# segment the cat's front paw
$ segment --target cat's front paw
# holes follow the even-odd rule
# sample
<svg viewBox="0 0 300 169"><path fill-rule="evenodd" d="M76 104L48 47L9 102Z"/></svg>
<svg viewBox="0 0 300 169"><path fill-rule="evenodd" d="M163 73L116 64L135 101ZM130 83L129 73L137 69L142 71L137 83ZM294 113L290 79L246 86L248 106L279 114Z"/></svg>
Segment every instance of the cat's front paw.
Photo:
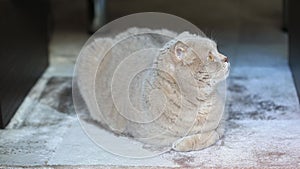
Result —
<svg viewBox="0 0 300 169"><path fill-rule="evenodd" d="M172 149L176 151L190 151L194 149L190 146L192 144L188 143L188 140L187 142L186 137L182 137L184 138L181 138L176 141L172 144Z"/></svg>
<svg viewBox="0 0 300 169"><path fill-rule="evenodd" d="M218 133L214 130L210 132L197 134L184 137L174 142L172 146L172 149L176 151L189 151L200 150L208 147L212 145L220 138Z"/></svg>

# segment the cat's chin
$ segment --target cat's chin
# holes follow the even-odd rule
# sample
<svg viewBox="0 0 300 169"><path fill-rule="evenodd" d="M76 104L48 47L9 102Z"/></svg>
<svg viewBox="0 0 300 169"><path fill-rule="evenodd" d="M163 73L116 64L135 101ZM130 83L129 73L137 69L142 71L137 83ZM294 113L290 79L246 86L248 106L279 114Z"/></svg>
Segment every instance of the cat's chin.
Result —
<svg viewBox="0 0 300 169"><path fill-rule="evenodd" d="M227 69L226 79L229 75L230 71L231 68L230 63L226 63Z"/></svg>
<svg viewBox="0 0 300 169"><path fill-rule="evenodd" d="M230 71L230 63L225 63L224 65L224 69L223 67L222 71L220 71L219 76L218 75L215 79L215 82L218 83L223 81L226 80L229 75Z"/></svg>
<svg viewBox="0 0 300 169"><path fill-rule="evenodd" d="M230 69L230 63L226 63L225 68L226 66L226 70L224 76L224 80L227 79L228 75L229 77Z"/></svg>

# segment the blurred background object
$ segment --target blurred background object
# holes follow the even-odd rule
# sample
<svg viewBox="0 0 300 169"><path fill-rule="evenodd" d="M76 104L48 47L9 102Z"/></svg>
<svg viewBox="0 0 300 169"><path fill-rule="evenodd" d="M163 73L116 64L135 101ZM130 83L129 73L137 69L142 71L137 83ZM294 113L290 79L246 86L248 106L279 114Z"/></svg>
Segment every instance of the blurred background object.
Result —
<svg viewBox="0 0 300 169"><path fill-rule="evenodd" d="M105 24L106 16L106 0L89 0L88 4L89 8L88 7L89 17L89 26L88 30L90 33L94 33L96 31L102 26Z"/></svg>
<svg viewBox="0 0 300 169"><path fill-rule="evenodd" d="M48 66L48 50L49 34L48 30L49 16L49 2L46 0L30 0L26 1L10 0L1 0L0 3L0 77L0 128L3 128L9 121L32 87Z"/></svg>
<svg viewBox="0 0 300 169"><path fill-rule="evenodd" d="M298 96L300 99L300 25L299 21L300 11L300 1L292 0L286 0L288 13L287 15L288 17L287 21L289 38L289 44L288 42L289 48L289 61L291 69L293 74L294 80L295 83L297 88Z"/></svg>

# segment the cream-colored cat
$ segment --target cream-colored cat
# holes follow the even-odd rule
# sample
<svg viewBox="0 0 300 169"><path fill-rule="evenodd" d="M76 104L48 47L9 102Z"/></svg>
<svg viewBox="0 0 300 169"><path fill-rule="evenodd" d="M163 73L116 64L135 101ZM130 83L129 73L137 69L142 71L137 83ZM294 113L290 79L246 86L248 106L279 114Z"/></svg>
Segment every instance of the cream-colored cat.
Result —
<svg viewBox="0 0 300 169"><path fill-rule="evenodd" d="M227 57L219 53L215 42L208 38L184 32L179 34L166 30L154 30L138 28L132 28L112 38L99 38L89 44L81 53L76 66L77 80L81 95L86 103L92 118L100 123L108 130L115 133L128 136L143 143L158 146L171 146L174 150L183 151L200 150L213 144L224 134L221 121L223 116L225 99L224 94L225 90L221 85L227 77L229 72L229 65ZM146 65L147 69L138 70L139 64Z"/></svg>

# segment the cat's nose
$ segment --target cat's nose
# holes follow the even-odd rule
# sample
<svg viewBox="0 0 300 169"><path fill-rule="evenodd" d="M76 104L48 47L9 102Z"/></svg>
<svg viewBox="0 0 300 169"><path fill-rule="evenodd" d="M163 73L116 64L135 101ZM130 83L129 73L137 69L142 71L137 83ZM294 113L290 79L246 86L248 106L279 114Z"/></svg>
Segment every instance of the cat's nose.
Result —
<svg viewBox="0 0 300 169"><path fill-rule="evenodd" d="M226 57L222 60L227 63L229 62L229 61L228 57Z"/></svg>
<svg viewBox="0 0 300 169"><path fill-rule="evenodd" d="M223 59L220 59L224 62L228 63L229 61L228 57L222 54L220 54L220 57Z"/></svg>

